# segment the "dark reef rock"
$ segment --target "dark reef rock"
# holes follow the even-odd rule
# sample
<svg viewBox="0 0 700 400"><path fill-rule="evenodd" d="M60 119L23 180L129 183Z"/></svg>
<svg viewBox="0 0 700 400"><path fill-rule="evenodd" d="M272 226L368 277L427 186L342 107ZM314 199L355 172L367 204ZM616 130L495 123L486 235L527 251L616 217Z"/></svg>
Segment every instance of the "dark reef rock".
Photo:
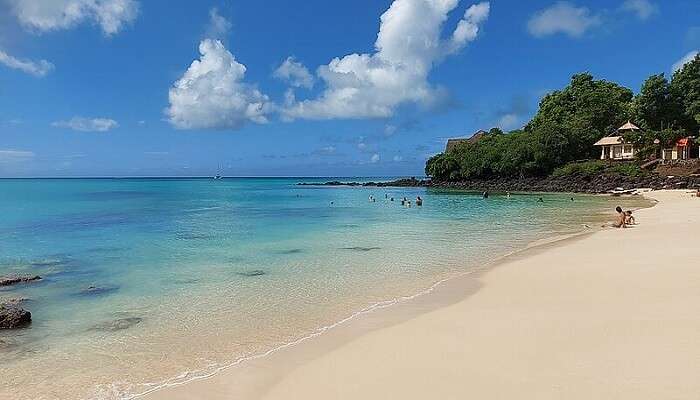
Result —
<svg viewBox="0 0 700 400"><path fill-rule="evenodd" d="M32 276L33 275L18 275L16 276L8 276L0 277L0 286L8 286L20 283L26 283L42 279L41 277L36 275Z"/></svg>
<svg viewBox="0 0 700 400"><path fill-rule="evenodd" d="M700 188L700 176L667 176L652 173L634 177L616 174L603 173L595 176L572 175L557 177L556 176L515 178L495 177L491 179L477 179L445 182L426 180L420 180L415 178L403 179L387 182L366 182L362 183L333 181L321 184L313 183L301 183L297 185L316 186L348 186L377 187L422 187L440 189L450 189L481 192L485 191L500 192L510 191L515 192L569 192L597 194L602 193L607 193L617 188L632 189L636 188L667 189L683 189L688 188L695 189Z"/></svg>
<svg viewBox="0 0 700 400"><path fill-rule="evenodd" d="M365 252L382 249L379 247L367 247L355 246L353 247L345 247L340 249L345 250L351 250L356 251Z"/></svg>
<svg viewBox="0 0 700 400"><path fill-rule="evenodd" d="M282 250L277 252L277 254L286 255L298 254L303 252L303 250L301 249L296 248L294 249Z"/></svg>
<svg viewBox="0 0 700 400"><path fill-rule="evenodd" d="M264 271L260 270L249 270L251 271L246 271L238 272L237 275L248 277L254 277L261 276L266 274Z"/></svg>
<svg viewBox="0 0 700 400"><path fill-rule="evenodd" d="M9 303L4 304L0 304L0 329L14 329L26 326L31 322L31 313L15 304Z"/></svg>
<svg viewBox="0 0 700 400"><path fill-rule="evenodd" d="M110 321L107 321L96 325L90 330L95 330L107 332L114 332L127 329L139 324L143 321L143 318L137 317L130 317L126 318L121 318Z"/></svg>
<svg viewBox="0 0 700 400"><path fill-rule="evenodd" d="M119 290L119 286L90 286L77 293L78 296L102 296L107 295Z"/></svg>

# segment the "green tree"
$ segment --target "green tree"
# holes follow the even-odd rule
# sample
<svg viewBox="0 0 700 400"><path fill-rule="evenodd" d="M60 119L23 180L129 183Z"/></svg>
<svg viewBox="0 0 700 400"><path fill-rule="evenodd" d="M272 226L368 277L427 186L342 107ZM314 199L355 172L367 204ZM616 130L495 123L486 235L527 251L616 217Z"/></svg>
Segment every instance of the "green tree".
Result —
<svg viewBox="0 0 700 400"><path fill-rule="evenodd" d="M594 157L596 151L591 144L612 132L631 117L631 101L633 97L632 91L615 83L602 80L595 80L589 73L581 73L573 76L569 85L562 90L550 93L542 99L538 112L525 128L528 132L536 132L545 126L547 132L566 136L567 146L559 156L566 161L582 158ZM560 137L556 142L562 142Z"/></svg>
<svg viewBox="0 0 700 400"><path fill-rule="evenodd" d="M674 96L678 98L682 104L684 121L682 123L681 127L697 135L700 124L700 53L693 60L687 63L679 70L674 73L671 83L671 90Z"/></svg>
<svg viewBox="0 0 700 400"><path fill-rule="evenodd" d="M651 75L644 83L639 94L634 98L633 107L634 121L644 129L657 131L669 127L678 126L687 122L681 102L680 98L672 93L671 85L663 74Z"/></svg>

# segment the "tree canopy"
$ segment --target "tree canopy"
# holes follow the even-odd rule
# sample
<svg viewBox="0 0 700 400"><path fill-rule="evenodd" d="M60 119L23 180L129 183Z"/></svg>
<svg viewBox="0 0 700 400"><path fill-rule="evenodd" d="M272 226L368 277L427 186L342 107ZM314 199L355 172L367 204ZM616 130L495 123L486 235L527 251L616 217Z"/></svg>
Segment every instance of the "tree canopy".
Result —
<svg viewBox="0 0 700 400"><path fill-rule="evenodd" d="M548 94L541 100L537 113L523 129L505 133L496 127L479 140L461 143L447 154L441 153L429 159L426 164L426 174L439 181L451 181L476 178L539 176L551 173L554 169L572 161L595 158L599 152L592 145L599 139L612 133L627 120L632 120L643 128L643 133L625 137L643 148L650 148L655 138L667 143L683 135L696 135L700 126L700 55L674 74L670 83L663 74L649 76L636 96L631 90L613 82L595 79L591 74L585 73L574 75L566 87Z"/></svg>

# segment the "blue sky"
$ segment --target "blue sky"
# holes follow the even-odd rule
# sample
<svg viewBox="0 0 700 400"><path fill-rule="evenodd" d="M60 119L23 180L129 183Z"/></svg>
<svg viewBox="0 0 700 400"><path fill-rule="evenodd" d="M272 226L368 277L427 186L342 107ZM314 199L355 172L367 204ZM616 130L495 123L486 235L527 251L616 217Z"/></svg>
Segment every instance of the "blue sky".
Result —
<svg viewBox="0 0 700 400"><path fill-rule="evenodd" d="M442 149L447 137L463 136L495 126L514 130L531 118L543 93L565 86L572 74L585 71L637 90L648 75L663 72L668 75L683 58L700 49L700 3L696 0L517 1L495 0L479 3L454 0L271 1L47 0L0 0L0 177L43 176L183 176L223 174L238 176L354 176L421 175L426 158Z"/></svg>

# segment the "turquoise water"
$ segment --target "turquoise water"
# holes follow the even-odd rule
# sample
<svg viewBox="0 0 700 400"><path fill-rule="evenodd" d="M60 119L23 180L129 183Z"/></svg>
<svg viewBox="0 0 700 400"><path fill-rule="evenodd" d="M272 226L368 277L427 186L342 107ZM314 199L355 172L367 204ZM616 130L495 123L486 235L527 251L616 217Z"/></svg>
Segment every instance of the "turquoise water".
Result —
<svg viewBox="0 0 700 400"><path fill-rule="evenodd" d="M126 179L0 180L0 274L41 274L41 282L0 289L0 299L27 298L23 305L33 313L33 324L27 329L0 332L0 398L29 399L98 398L110 399L126 398L166 383L181 382L303 337L377 303L415 294L436 282L471 270L542 238L579 231L598 222L615 204L603 197L563 195L494 195L486 200L476 194L411 188L400 189L296 186L301 179L205 179ZM423 207L401 207L399 198L425 198Z"/></svg>

